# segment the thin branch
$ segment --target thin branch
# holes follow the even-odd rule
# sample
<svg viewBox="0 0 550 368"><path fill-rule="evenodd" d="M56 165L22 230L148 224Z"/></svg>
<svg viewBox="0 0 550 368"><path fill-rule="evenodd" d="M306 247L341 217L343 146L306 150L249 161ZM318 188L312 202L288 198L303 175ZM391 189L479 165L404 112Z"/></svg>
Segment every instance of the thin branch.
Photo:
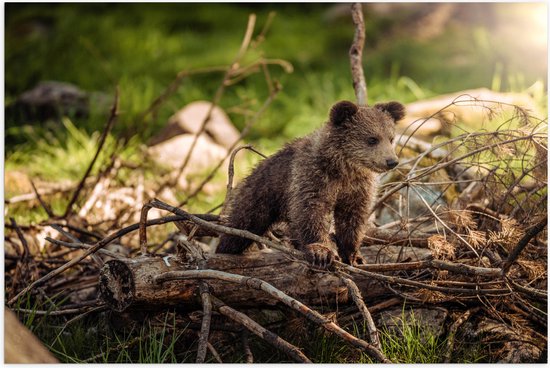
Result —
<svg viewBox="0 0 550 368"><path fill-rule="evenodd" d="M239 68L239 63L250 43L256 19L256 15L252 14L249 17L246 31L238 53L228 69L227 70L222 81L215 94L209 109L200 127L195 134L192 142L187 152L182 164L179 168L176 175L173 180L169 183L168 182L161 186L157 192L164 188L167 184L175 184L180 178L188 164L199 137L205 130L207 124L210 120L214 107L218 105L230 79L235 71Z"/></svg>
<svg viewBox="0 0 550 368"><path fill-rule="evenodd" d="M355 267L364 270L374 272L386 272L391 271L414 270L432 268L450 271L458 274L491 277L499 276L501 271L499 268L489 268L472 266L461 263L456 263L433 259L434 260L418 261L414 262L394 263L373 264L361 265Z"/></svg>
<svg viewBox="0 0 550 368"><path fill-rule="evenodd" d="M61 217L66 218L70 216L73 210L73 206L78 198L79 195L84 186L85 182L87 178L90 174L97 159L101 151L109 133L111 130L118 115L119 95L118 85L115 92L115 97L113 105L111 109L110 116L100 137L98 147L96 152L94 156L77 187L72 197L67 206L64 215Z"/></svg>
<svg viewBox="0 0 550 368"><path fill-rule="evenodd" d="M32 179L28 179L32 187L34 193L39 202L42 207L46 212L49 218L55 217L55 216L50 206L45 203L37 189Z"/></svg>
<svg viewBox="0 0 550 368"><path fill-rule="evenodd" d="M377 330L371 315L362 297L359 289L354 281L345 276L341 276L341 279L347 287L351 295L354 302L361 313L366 324L367 330L368 330L370 343L374 345L382 353L382 348Z"/></svg>
<svg viewBox="0 0 550 368"><path fill-rule="evenodd" d="M253 333L271 345L287 354L290 357L296 361L302 363L313 363L296 347L272 332L266 329L244 314L226 305L217 298L213 296L211 296L214 308L218 310L219 313L240 324Z"/></svg>
<svg viewBox="0 0 550 368"><path fill-rule="evenodd" d="M355 32L353 42L349 51L350 62L354 89L358 104L363 106L367 104L368 99L367 92L367 87L362 64L363 50L365 39L365 28L363 16L362 5L361 3L353 3L351 6L351 11L353 22L355 26Z"/></svg>
<svg viewBox="0 0 550 368"><path fill-rule="evenodd" d="M235 149L231 152L229 164L228 169L228 180L225 199L223 203L227 203L231 193L233 185L234 173L234 163L235 157L238 152L243 149L247 149L252 151L263 157L265 160L266 156L265 155L253 148L253 146L249 144L242 146Z"/></svg>
<svg viewBox="0 0 550 368"><path fill-rule="evenodd" d="M93 308L88 307L62 310L48 311L37 310L33 309L13 308L13 311L19 313L32 314L50 316L59 316L77 314L85 313L91 311L97 311L98 308L105 308L104 304Z"/></svg>
<svg viewBox="0 0 550 368"><path fill-rule="evenodd" d="M55 239L48 237L43 238L50 243L65 247L76 249L88 249L93 246L80 242L67 242ZM103 249L99 249L98 252L107 256L117 259L126 258L120 254L112 252L108 250Z"/></svg>
<svg viewBox="0 0 550 368"><path fill-rule="evenodd" d="M16 302L18 298L32 290L36 287L41 285L70 268L77 264L91 254L95 253L100 249L117 239L131 232L139 229L141 223L137 223L119 230L112 234L102 239L84 252L79 256L74 258L68 262L35 281L29 285L8 301L7 305L11 305ZM154 219L146 222L145 226L153 226L182 220L182 216L168 216L162 218Z"/></svg>
<svg viewBox="0 0 550 368"><path fill-rule="evenodd" d="M454 322L450 328L447 342L444 363L450 363L451 358L453 350L454 339L459 327L465 323L469 319L471 315L477 313L481 307L476 307L468 310L464 313Z"/></svg>
<svg viewBox="0 0 550 368"><path fill-rule="evenodd" d="M548 220L546 215L543 220L539 221L536 225L529 229L525 234L519 241L515 247L509 255L502 268L502 274L506 275L509 269L512 264L518 257L525 247L529 244L530 240L536 236L546 228Z"/></svg>
<svg viewBox="0 0 550 368"><path fill-rule="evenodd" d="M176 207L170 205L155 198L148 203L153 207L171 212L178 215L179 220L188 220L202 227L217 233L222 233L232 235L239 236L256 241L260 243L265 244L273 248L294 256L300 259L304 258L302 252L294 249L291 249L284 245L279 243L257 235L245 230L231 228L202 219L195 215L190 214Z"/></svg>
<svg viewBox="0 0 550 368"><path fill-rule="evenodd" d="M203 308L203 316L199 338L198 345L196 363L204 363L206 355L207 345L209 337L212 312L212 304L209 291L208 284L202 280L199 283L199 289L201 297Z"/></svg>
<svg viewBox="0 0 550 368"><path fill-rule="evenodd" d="M210 270L190 270L188 271L180 271L166 272L155 277L154 280L157 283L179 279L201 278L212 279L217 279L240 284L254 289L261 290L298 312L311 321L320 325L328 331L335 334L351 345L361 349L378 361L388 363L390 362L378 348L350 334L334 323L319 313L311 309L299 301L289 296L265 281L256 278L238 275L220 271Z"/></svg>

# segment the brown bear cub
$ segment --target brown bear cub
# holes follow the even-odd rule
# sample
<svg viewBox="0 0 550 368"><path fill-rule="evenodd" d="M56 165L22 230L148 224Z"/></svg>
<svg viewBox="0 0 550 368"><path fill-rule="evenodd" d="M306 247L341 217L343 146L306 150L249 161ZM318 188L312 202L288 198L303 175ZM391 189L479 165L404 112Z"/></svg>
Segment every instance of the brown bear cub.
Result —
<svg viewBox="0 0 550 368"><path fill-rule="evenodd" d="M397 102L378 103L371 107L358 106L348 101L341 101L331 108L329 122L319 129L304 137L294 140L274 155L262 161L255 169L232 193L223 211L222 218L225 225L262 235L276 222L288 222L291 241L296 248L304 252L308 261L325 269L336 259L351 265L364 263L359 248L368 226L368 216L376 196L377 175L399 165L393 146L396 122L405 116L405 107ZM242 254L251 244L251 240L233 236L222 235L216 253ZM335 226L335 235L329 233L332 218ZM339 257L332 251L336 247Z"/></svg>

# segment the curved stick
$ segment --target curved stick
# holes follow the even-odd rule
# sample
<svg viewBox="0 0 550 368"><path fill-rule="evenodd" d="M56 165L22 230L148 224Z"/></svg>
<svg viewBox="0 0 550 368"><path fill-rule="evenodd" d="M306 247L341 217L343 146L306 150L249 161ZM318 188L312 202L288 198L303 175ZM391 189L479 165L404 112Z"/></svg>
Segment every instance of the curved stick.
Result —
<svg viewBox="0 0 550 368"><path fill-rule="evenodd" d="M221 314L242 325L251 332L278 349L284 352L299 363L312 363L310 359L306 356L296 347L272 332L266 329L244 314L226 305L216 297L211 296L213 305L219 312Z"/></svg>
<svg viewBox="0 0 550 368"><path fill-rule="evenodd" d="M363 350L379 362L390 363L390 362L379 349L363 340L352 335L316 311L311 309L299 301L289 296L265 281L252 277L243 276L215 270L192 270L188 271L176 271L164 273L155 277L153 281L160 283L171 280L195 278L217 279L240 284L265 292L301 314L311 321L320 325L328 331L332 332L353 346Z"/></svg>

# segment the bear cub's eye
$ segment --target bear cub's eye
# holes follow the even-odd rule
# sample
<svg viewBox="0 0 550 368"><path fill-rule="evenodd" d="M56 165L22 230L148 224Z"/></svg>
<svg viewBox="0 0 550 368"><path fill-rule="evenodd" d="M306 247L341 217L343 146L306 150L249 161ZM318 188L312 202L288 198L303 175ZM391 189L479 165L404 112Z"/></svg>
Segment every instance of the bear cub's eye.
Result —
<svg viewBox="0 0 550 368"><path fill-rule="evenodd" d="M374 137L371 137L367 138L367 144L372 146L377 144L379 143L379 139Z"/></svg>

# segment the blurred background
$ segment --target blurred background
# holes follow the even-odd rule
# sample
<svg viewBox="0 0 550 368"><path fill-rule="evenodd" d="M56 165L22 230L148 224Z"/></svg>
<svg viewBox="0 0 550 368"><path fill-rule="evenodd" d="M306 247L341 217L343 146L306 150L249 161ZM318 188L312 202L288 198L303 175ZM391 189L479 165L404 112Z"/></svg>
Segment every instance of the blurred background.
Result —
<svg viewBox="0 0 550 368"><path fill-rule="evenodd" d="M5 5L5 88L6 168L44 179L78 179L93 156L99 132L107 119L117 85L120 90L119 117L111 135L127 140L123 157L128 158L165 126L172 115L194 100L212 100L224 73L214 72L188 77L156 111L142 119L143 113L182 71L230 64L237 53L245 31L249 13L257 14L254 40L242 63L247 64L259 58L287 60L293 67L292 71L273 64L269 69L270 77L282 84L282 90L252 129L247 139L265 153L272 153L291 138L305 134L324 123L331 104L341 99L355 99L351 81L348 52L354 32L348 4L189 4L130 4L24 4L10 3ZM369 103L392 99L407 103L451 92L483 87L500 92L519 92L529 95L545 112L547 96L547 5L542 3L365 3L366 36L364 57ZM269 94L264 75L260 72L231 85L220 100L220 106L239 130L252 111L257 111ZM43 106L42 101L58 93L57 106ZM41 89L35 88L48 81L61 82ZM19 193L17 183L6 188Z"/></svg>

